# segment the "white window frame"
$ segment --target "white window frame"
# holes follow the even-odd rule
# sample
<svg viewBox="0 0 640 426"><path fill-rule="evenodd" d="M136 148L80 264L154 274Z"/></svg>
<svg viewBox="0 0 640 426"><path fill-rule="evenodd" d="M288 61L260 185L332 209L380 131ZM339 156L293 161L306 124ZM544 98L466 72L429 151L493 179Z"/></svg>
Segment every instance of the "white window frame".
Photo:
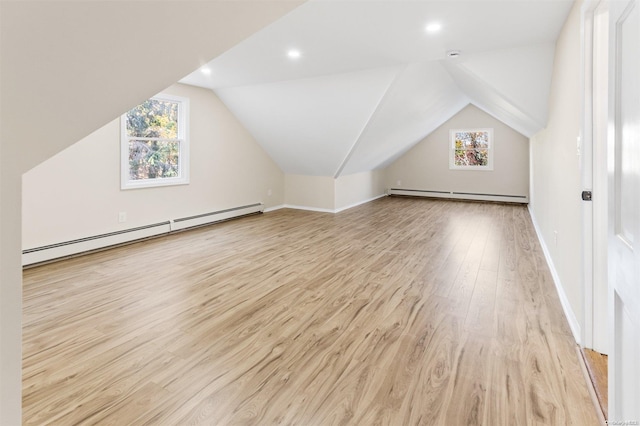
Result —
<svg viewBox="0 0 640 426"><path fill-rule="evenodd" d="M189 184L189 99L187 98L161 93L149 98L154 100L178 102L178 129L179 153L178 164L179 176L168 178L162 178L135 180L129 179L129 143L130 139L146 139L130 137L127 133L127 116L128 112L121 116L121 190L131 189Z"/></svg>
<svg viewBox="0 0 640 426"><path fill-rule="evenodd" d="M494 149L493 128L465 128L461 129L451 129L449 133L449 170L461 170L484 171L493 171L494 167ZM484 132L488 133L488 160L487 165L464 166L456 165L455 162L455 153L456 149L455 144L455 135L460 132Z"/></svg>

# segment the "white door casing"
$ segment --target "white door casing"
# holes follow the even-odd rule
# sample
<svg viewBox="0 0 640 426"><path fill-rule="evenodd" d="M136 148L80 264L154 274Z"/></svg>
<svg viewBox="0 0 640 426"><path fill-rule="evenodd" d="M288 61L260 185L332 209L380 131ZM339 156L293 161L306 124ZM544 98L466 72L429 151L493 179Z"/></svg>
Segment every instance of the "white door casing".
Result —
<svg viewBox="0 0 640 426"><path fill-rule="evenodd" d="M583 262L584 302L584 324L581 345L604 354L609 354L608 297L608 266L607 257L608 235L608 188L607 143L608 107L608 68L609 28L608 1L588 0L582 5L583 31L582 47L583 51L583 121L581 129L582 147L579 148L583 190L593 189L593 201L583 201Z"/></svg>
<svg viewBox="0 0 640 426"><path fill-rule="evenodd" d="M610 150L609 171L609 242L608 246L609 268L609 303L611 339L609 362L609 422L640 422L640 7L637 0L610 1L609 96L609 126L608 137Z"/></svg>
<svg viewBox="0 0 640 426"><path fill-rule="evenodd" d="M593 178L594 199L593 204L593 244L592 261L593 265L592 300L593 313L592 336L593 349L601 353L609 354L608 313L608 258L607 254L608 238L608 184L607 161L608 86L609 82L608 68L609 38L609 21L608 2L602 1L594 11L593 20L594 33L592 62L593 66L592 94L593 98L592 104Z"/></svg>

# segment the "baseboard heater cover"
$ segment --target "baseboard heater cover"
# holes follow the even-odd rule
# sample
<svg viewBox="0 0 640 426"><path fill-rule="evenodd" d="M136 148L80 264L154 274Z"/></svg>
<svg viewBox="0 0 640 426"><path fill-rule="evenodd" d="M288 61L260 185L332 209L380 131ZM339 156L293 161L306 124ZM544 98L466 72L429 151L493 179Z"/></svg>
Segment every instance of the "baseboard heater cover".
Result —
<svg viewBox="0 0 640 426"><path fill-rule="evenodd" d="M422 197L447 198L452 199L490 201L495 201L528 204L528 196L524 195L515 195L493 194L477 193L465 192L447 191L427 190L409 189L391 188L387 191L389 195L398 195Z"/></svg>
<svg viewBox="0 0 640 426"><path fill-rule="evenodd" d="M251 214L264 212L264 206L262 202L238 207L170 220L148 225L111 232L49 245L23 250L22 255L22 266L46 262L79 254L107 248L148 238L223 221Z"/></svg>

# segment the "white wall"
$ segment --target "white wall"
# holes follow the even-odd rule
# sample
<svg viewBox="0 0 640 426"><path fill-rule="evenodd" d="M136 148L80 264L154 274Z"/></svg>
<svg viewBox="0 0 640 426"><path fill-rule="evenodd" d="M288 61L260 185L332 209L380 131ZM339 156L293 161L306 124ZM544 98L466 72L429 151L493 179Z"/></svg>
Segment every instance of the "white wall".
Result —
<svg viewBox="0 0 640 426"><path fill-rule="evenodd" d="M327 176L312 176L288 174L285 177L285 206L288 207L331 212L334 210L335 200L335 190L333 177Z"/></svg>
<svg viewBox="0 0 640 426"><path fill-rule="evenodd" d="M527 196L529 192L529 146L528 139L505 124L472 105L469 105L443 124L387 168L385 172L385 184L387 188L415 189L437 191L449 191L505 195ZM494 146L494 171L449 170L449 130L462 128L493 128Z"/></svg>
<svg viewBox="0 0 640 426"><path fill-rule="evenodd" d="M383 172L379 170L359 173L334 178L330 176L285 175L285 207L309 210L335 213L381 197L385 195L384 188Z"/></svg>
<svg viewBox="0 0 640 426"><path fill-rule="evenodd" d="M162 92L188 98L190 102L189 137L190 141L190 183L186 185L126 190L120 190L120 120L116 119L23 175L23 249L31 248L182 217L260 202L269 207L282 204L284 199L284 175L276 165L211 90L179 84L175 84ZM118 223L118 212L126 212L126 223Z"/></svg>
<svg viewBox="0 0 640 426"><path fill-rule="evenodd" d="M557 280L567 316L578 341L583 318L582 255L581 236L581 177L576 145L580 129L581 98L580 81L581 70L580 61L581 44L580 13L581 2L576 2L557 41L549 107L549 120L546 128L531 138L532 170L532 200L530 208L543 244L547 249Z"/></svg>
<svg viewBox="0 0 640 426"><path fill-rule="evenodd" d="M372 171L352 174L338 177L335 182L335 210L340 211L380 197L385 194L384 176L384 170L374 170Z"/></svg>

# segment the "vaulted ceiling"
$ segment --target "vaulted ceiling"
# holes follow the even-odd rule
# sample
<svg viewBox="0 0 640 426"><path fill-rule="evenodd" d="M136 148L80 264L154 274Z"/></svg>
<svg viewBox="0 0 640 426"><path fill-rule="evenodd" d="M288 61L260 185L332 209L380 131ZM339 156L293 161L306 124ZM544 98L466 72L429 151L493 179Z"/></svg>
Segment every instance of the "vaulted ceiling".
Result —
<svg viewBox="0 0 640 426"><path fill-rule="evenodd" d="M185 78L181 82L212 89L266 150L285 173L335 177L385 167L470 103L490 114L526 136L531 136L546 125L555 42L573 3L565 0L440 1L368 0L309 0L275 22L246 39ZM425 30L432 23L442 27L434 32ZM453 59L446 54L454 49L461 54ZM297 50L298 58L288 55Z"/></svg>

